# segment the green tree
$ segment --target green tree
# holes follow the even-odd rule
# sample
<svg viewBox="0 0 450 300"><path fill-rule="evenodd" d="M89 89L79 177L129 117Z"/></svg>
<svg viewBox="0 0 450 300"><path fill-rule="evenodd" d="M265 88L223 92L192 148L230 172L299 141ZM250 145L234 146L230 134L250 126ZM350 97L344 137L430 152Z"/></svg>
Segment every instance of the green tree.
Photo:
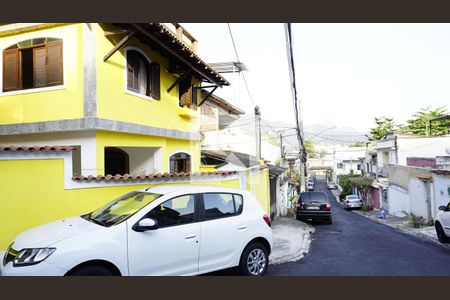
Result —
<svg viewBox="0 0 450 300"><path fill-rule="evenodd" d="M402 127L402 130L409 132L413 134L422 135L426 135L426 131L427 123L430 119L447 115L448 113L444 106L433 109L429 106L424 108L419 111L412 114L412 118L407 120L408 125ZM441 135L448 134L450 130L450 119L444 119L442 120L437 120L432 122L429 131L430 135Z"/></svg>
<svg viewBox="0 0 450 300"><path fill-rule="evenodd" d="M350 178L350 182L355 186L356 186L361 194L363 202L365 202L366 206L371 207L373 207L373 203L368 203L367 200L367 193L369 188L373 182L375 178L368 176L362 176L364 177L360 177Z"/></svg>
<svg viewBox="0 0 450 300"><path fill-rule="evenodd" d="M380 140L388 133L396 128L393 118L384 117L380 117L380 118L375 117L375 122L377 126L373 128L371 128L369 133L370 135L369 140L372 141L376 141Z"/></svg>
<svg viewBox="0 0 450 300"><path fill-rule="evenodd" d="M341 198L342 197L346 197L344 196L348 195L352 194L352 185L351 178L358 177L359 175L354 174L353 169L352 171L351 169L350 174L345 175L341 175L339 178L339 184L342 188Z"/></svg>
<svg viewBox="0 0 450 300"><path fill-rule="evenodd" d="M312 140L307 140L304 144L305 149L309 158L318 158L318 154L315 148L314 143Z"/></svg>

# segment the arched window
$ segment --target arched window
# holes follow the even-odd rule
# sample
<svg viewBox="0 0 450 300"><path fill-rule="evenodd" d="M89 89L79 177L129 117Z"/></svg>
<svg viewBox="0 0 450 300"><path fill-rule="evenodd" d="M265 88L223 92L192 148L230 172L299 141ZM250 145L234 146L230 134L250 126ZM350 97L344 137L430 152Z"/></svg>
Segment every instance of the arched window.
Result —
<svg viewBox="0 0 450 300"><path fill-rule="evenodd" d="M129 157L127 153L123 150L119 148L113 147L105 147L105 175L112 175L121 174L119 175L129 174Z"/></svg>
<svg viewBox="0 0 450 300"><path fill-rule="evenodd" d="M173 172L178 173L182 172L186 173L191 172L191 158L189 154L180 152L180 153L173 154L170 158L170 172Z"/></svg>
<svg viewBox="0 0 450 300"><path fill-rule="evenodd" d="M45 37L26 40L12 45L3 51L3 92L51 86L59 85L63 85L63 62L62 39Z"/></svg>
<svg viewBox="0 0 450 300"><path fill-rule="evenodd" d="M141 94L156 99L160 100L160 69L159 64L155 63L150 63L148 59L141 53L136 50L130 49L126 51L127 67L127 89L133 92Z"/></svg>

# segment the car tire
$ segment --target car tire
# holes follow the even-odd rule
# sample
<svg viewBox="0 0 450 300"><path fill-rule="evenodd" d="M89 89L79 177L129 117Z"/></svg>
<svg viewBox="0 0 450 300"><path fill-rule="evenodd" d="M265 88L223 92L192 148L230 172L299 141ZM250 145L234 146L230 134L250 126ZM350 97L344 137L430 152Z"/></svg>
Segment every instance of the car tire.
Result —
<svg viewBox="0 0 450 300"><path fill-rule="evenodd" d="M68 273L66 276L113 276L114 274L108 269L102 266L94 265L87 265L89 266L84 266L76 269Z"/></svg>
<svg viewBox="0 0 450 300"><path fill-rule="evenodd" d="M241 275L248 276L263 276L266 272L268 268L268 262L269 264L268 255L268 251L266 247L262 244L258 242L253 242L245 248L241 256L240 263L238 268Z"/></svg>
<svg viewBox="0 0 450 300"><path fill-rule="evenodd" d="M331 216L327 219L326 224L332 224L332 217Z"/></svg>
<svg viewBox="0 0 450 300"><path fill-rule="evenodd" d="M450 238L447 236L446 235L443 229L441 224L438 222L436 222L435 225L435 227L437 235L438 238L441 243L448 243L450 242Z"/></svg>

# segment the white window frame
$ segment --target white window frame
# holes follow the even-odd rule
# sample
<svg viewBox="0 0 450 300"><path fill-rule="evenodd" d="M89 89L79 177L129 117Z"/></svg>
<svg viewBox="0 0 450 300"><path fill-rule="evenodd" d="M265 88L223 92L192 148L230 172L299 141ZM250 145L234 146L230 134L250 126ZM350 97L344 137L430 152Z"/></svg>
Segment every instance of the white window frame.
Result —
<svg viewBox="0 0 450 300"><path fill-rule="evenodd" d="M67 88L66 84L67 80L67 57L66 56L68 44L64 42L64 38L62 34L44 33L39 31L37 32L33 32L25 35L16 41L16 43L32 39L46 37L56 38L61 39L62 43L63 59L63 84L53 86L19 90L3 92L3 51L14 44L14 42L10 42L6 45L1 45L0 48L1 55L0 56L0 64L1 68L0 73L0 97L5 96L25 94L58 90L63 90Z"/></svg>
<svg viewBox="0 0 450 300"><path fill-rule="evenodd" d="M138 47L134 46L128 46L124 48L124 62L125 60L124 67L124 90L126 94L128 94L147 100L157 100L153 98L153 97L145 95L142 94L128 89L128 84L127 79L128 81L127 66L127 52L130 50L134 50L142 54L147 60L150 66L152 62L148 56L143 50ZM151 75L150 73L149 76Z"/></svg>

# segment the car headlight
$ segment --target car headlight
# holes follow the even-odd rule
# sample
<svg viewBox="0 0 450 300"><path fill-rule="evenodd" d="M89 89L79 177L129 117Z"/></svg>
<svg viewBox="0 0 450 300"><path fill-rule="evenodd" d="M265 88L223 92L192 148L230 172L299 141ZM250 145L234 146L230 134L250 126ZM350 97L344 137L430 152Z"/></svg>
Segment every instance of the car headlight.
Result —
<svg viewBox="0 0 450 300"><path fill-rule="evenodd" d="M33 248L31 249L25 249L21 250L13 261L13 265L16 266L22 266L38 264L50 256L56 249L57 248Z"/></svg>

